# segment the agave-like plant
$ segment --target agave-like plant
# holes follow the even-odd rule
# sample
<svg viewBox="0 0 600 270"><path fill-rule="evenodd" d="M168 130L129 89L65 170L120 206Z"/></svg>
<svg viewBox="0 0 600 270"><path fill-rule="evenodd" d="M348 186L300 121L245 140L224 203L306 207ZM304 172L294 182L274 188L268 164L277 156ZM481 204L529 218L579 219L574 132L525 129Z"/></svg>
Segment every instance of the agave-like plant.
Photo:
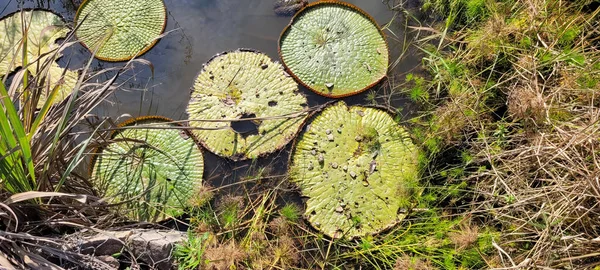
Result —
<svg viewBox="0 0 600 270"><path fill-rule="evenodd" d="M301 84L320 95L337 98L353 95L362 92L376 84L386 76L389 63L389 56L387 43L383 32L373 18L356 6L340 1L326 0L312 3L297 13L282 33L279 40L279 54L284 64L289 71Z"/></svg>
<svg viewBox="0 0 600 270"><path fill-rule="evenodd" d="M343 102L338 102L315 117L298 140L291 157L290 180L298 185L303 196L307 197L305 216L312 225L330 237L339 238L349 238L376 233L392 226L404 218L406 211L410 206L418 184L417 150L406 131L397 124L389 114L378 109L357 106L349 107Z"/></svg>

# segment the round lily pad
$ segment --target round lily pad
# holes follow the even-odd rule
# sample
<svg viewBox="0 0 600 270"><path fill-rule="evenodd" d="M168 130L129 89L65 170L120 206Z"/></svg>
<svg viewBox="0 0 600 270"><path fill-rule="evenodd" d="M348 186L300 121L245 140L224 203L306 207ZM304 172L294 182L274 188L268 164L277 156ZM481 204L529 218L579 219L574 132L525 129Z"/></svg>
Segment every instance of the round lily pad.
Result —
<svg viewBox="0 0 600 270"><path fill-rule="evenodd" d="M356 6L339 1L326 1L313 2L297 13L282 33L279 40L279 54L284 64L291 74L305 86L320 95L337 98L357 94L375 85L386 76L389 62L388 46L384 35L380 28L373 18Z"/></svg>
<svg viewBox="0 0 600 270"><path fill-rule="evenodd" d="M190 199L202 185L203 167L203 158L201 150L190 133L169 119L160 117L144 117L131 120L120 125L123 129L118 130L113 133L108 144L97 151L92 165L91 180L102 196L107 198L113 203L129 201L125 203L122 213L134 219L146 221L155 221L171 216L179 216Z"/></svg>
<svg viewBox="0 0 600 270"><path fill-rule="evenodd" d="M2 33L0 37L0 76L9 73L22 66L23 54L23 47L22 43L23 39L23 30L27 27L27 59L30 64L34 61L44 62L42 55L46 54L58 48L55 40L66 37L69 30L62 18L58 15L46 10L29 10L11 14L5 17L0 20L0 25Z"/></svg>
<svg viewBox="0 0 600 270"><path fill-rule="evenodd" d="M146 52L153 47L164 30L166 25L166 9L163 0L85 0L79 7L75 19L75 25L79 25L76 31L76 35L83 45L93 52L97 51L94 57L107 61L125 61Z"/></svg>
<svg viewBox="0 0 600 270"><path fill-rule="evenodd" d="M60 46L55 42L61 38L65 38L67 34L70 30L60 16L49 11L43 10L28 10L11 14L0 20L0 26L3 31L4 37L0 36L0 75L5 75L23 66L23 30L27 27L27 60L29 64L27 69L33 77L45 77L43 89L53 89L57 86L59 86L57 94L53 101L55 103L63 100L70 95L76 83L79 76L78 72L74 71L66 70L53 61L63 55L54 51ZM42 107L47 97L47 91L43 91L40 96L40 99L37 105L38 109ZM50 64L45 63L50 60Z"/></svg>
<svg viewBox="0 0 600 270"><path fill-rule="evenodd" d="M403 210L410 206L418 182L417 149L404 129L400 127L388 113L377 109L354 106L348 108L344 102L338 102L315 117L298 140L291 157L290 180L298 185L303 196L308 197L305 214L307 218L314 227L333 238L351 238L379 232L394 225L405 217Z"/></svg>
<svg viewBox="0 0 600 270"><path fill-rule="evenodd" d="M208 150L218 155L237 160L253 158L278 150L288 143L296 134L306 117L307 100L299 91L296 83L283 69L281 65L271 60L267 55L252 50L238 50L218 55L206 63L196 80L193 87L190 101L187 108L191 126L195 128L193 132ZM243 124L249 127L244 129Z"/></svg>

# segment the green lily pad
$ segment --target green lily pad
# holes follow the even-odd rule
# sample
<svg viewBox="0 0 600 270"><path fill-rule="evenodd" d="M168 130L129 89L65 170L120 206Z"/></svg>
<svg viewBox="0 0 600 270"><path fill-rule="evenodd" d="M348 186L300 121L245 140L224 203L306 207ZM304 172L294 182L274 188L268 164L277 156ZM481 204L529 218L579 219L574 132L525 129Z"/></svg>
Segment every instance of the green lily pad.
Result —
<svg viewBox="0 0 600 270"><path fill-rule="evenodd" d="M187 109L191 126L195 128L193 131L206 148L215 154L237 160L253 158L275 151L283 147L295 136L306 117L307 99L299 92L296 82L284 72L281 65L272 61L267 55L249 50L238 50L232 52L224 53L216 56L207 63L196 79ZM241 121L255 126L255 132L236 131L233 126ZM243 118L252 118L244 121Z"/></svg>
<svg viewBox="0 0 600 270"><path fill-rule="evenodd" d="M305 86L320 95L337 98L357 94L375 85L386 76L389 63L389 56L387 43L384 35L377 23L366 13L353 5L339 1L318 1L310 4L296 14L290 23L284 30L279 40L279 54L284 64L291 74Z"/></svg>
<svg viewBox="0 0 600 270"><path fill-rule="evenodd" d="M163 0L86 0L80 5L75 18L75 25L80 25L75 34L86 48L93 52L97 50L95 57L101 60L110 61L125 61L146 52L155 45L166 26L166 9Z"/></svg>
<svg viewBox="0 0 600 270"><path fill-rule="evenodd" d="M170 123L172 120L160 117L142 117L124 123L119 126L127 128L113 133L109 144L97 151L92 167L91 180L102 195L107 198L113 203L132 201L125 203L121 213L138 220L149 221L161 220L166 217L181 215L185 206L202 184L203 168L203 158L201 150L189 132L178 125ZM142 125L146 127L133 128Z"/></svg>
<svg viewBox="0 0 600 270"><path fill-rule="evenodd" d="M53 103L59 102L65 99L72 91L78 79L78 72L67 70L61 67L55 62L46 65L45 62L49 60L49 57L59 58L61 54L52 52L58 48L57 39L65 38L69 30L65 23L60 16L48 11L42 10L28 10L30 11L17 12L6 17L0 21L0 26L4 31L4 36L0 38L0 75L7 74L22 66L22 51L23 31L25 28L22 22L28 27L27 44L27 59L30 64L27 69L33 77L37 77L41 76L47 79L44 89L52 89L59 84L58 94ZM46 99L47 93L43 92L38 103L38 108L42 107Z"/></svg>
<svg viewBox="0 0 600 270"><path fill-rule="evenodd" d="M305 214L307 218L314 227L333 238L351 238L379 232L394 225L405 217L404 210L409 207L418 183L417 149L404 129L399 126L388 113L377 109L354 106L348 108L344 102L339 102L327 108L312 121L300 137L291 156L290 180L298 185L303 196L308 197Z"/></svg>
<svg viewBox="0 0 600 270"><path fill-rule="evenodd" d="M28 10L30 11L17 12L7 16L0 20L0 26L3 34L0 38L0 74L4 75L13 71L17 68L22 66L23 50L22 44L23 38L23 30L27 27L27 58L29 63L36 61L43 55L58 48L55 40L66 37L69 29L61 17L49 11L41 10ZM45 62L40 59L39 63ZM25 21L25 26L21 23Z"/></svg>

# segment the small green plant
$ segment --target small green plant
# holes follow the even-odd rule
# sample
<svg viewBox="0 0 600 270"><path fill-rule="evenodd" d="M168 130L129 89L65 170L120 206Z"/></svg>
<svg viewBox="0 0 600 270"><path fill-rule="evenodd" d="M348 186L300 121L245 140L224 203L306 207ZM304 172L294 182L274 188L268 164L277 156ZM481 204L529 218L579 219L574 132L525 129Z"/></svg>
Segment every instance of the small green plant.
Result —
<svg viewBox="0 0 600 270"><path fill-rule="evenodd" d="M186 241L180 244L175 247L174 255L178 264L178 270L201 269L207 262L204 258L204 253L208 242L209 236L208 232L198 235L194 234L192 231L188 231L188 237Z"/></svg>
<svg viewBox="0 0 600 270"><path fill-rule="evenodd" d="M286 219L287 221L292 222L294 223L299 221L301 215L299 207L292 203L289 203L285 205L279 210L280 215Z"/></svg>

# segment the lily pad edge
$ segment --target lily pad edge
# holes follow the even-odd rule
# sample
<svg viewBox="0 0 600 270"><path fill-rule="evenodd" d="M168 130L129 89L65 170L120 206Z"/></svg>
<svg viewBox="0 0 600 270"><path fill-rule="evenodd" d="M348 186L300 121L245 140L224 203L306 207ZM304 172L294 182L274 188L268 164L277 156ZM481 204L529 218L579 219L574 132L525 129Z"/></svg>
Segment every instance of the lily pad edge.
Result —
<svg viewBox="0 0 600 270"><path fill-rule="evenodd" d="M95 55L93 56L99 60L109 62L121 62L128 61L136 57L139 57L146 53L151 49L162 39L156 38L153 42L146 46L143 50L139 52L135 55L127 58L123 58L117 59L102 57ZM94 0L82 0L84 1L80 4L74 17L74 27L77 28L77 19L79 18L80 12L84 6L90 1ZM164 16L165 17L161 31L161 33L164 33L167 24L168 16L167 10L166 8L166 4L164 4L164 0L160 0L163 2ZM79 41L80 44L93 54L93 50L88 47L85 43ZM79 39L77 35L76 31L74 35L78 41ZM138 0L131 0L134 1L140 1Z"/></svg>
<svg viewBox="0 0 600 270"><path fill-rule="evenodd" d="M389 45L387 40L387 36L373 17L360 8L352 4L338 0L322 0L310 3L295 13L289 23L285 26L278 39L278 53L281 63L284 67L286 72L290 75L300 84L304 87L321 96L332 98L342 98L359 94L370 89L381 82L381 81L387 77L387 74L372 83L364 88L354 92L338 95L331 95L318 91L317 91L298 78L285 63L283 60L281 49L281 44L282 38L287 31L291 28L295 21L297 16L301 15L304 10L323 4L334 4L348 7L360 13L369 19L377 27L378 31L382 36L389 54Z"/></svg>

